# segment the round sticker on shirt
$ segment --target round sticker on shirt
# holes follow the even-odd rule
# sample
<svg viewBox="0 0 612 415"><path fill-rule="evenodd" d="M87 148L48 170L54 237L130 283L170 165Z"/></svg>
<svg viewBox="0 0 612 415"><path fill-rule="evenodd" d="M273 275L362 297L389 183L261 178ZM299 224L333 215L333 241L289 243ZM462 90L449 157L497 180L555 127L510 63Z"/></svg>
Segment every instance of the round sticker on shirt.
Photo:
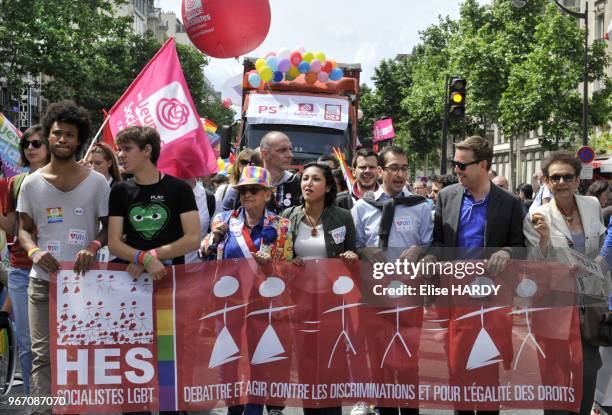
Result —
<svg viewBox="0 0 612 415"><path fill-rule="evenodd" d="M231 220L230 218L229 228L232 233L241 233L242 231L242 222L236 218L232 218Z"/></svg>
<svg viewBox="0 0 612 415"><path fill-rule="evenodd" d="M394 223L395 221L395 227L398 232L403 232L410 231L412 228L412 218L410 217L397 217L399 218L395 218Z"/></svg>
<svg viewBox="0 0 612 415"><path fill-rule="evenodd" d="M287 207L288 207L292 204L291 203L290 199L285 199L283 202L283 204Z"/></svg>
<svg viewBox="0 0 612 415"><path fill-rule="evenodd" d="M292 194L291 193L287 193L285 196L286 199L290 199L292 198Z"/></svg>
<svg viewBox="0 0 612 415"><path fill-rule="evenodd" d="M74 211L75 215L80 216L82 216L84 213L84 209L81 207L76 207Z"/></svg>

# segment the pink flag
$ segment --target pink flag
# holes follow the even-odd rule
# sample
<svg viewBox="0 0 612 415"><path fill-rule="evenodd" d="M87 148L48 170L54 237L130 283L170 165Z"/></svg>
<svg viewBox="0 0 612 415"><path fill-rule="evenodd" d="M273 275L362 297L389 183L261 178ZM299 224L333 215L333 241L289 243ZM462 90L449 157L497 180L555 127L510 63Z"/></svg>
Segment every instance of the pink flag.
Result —
<svg viewBox="0 0 612 415"><path fill-rule="evenodd" d="M170 38L145 67L110 111L109 124L114 138L122 130L131 126L147 126L155 128L161 136L162 148L157 165L160 170L170 175L181 178L190 178L209 175L217 172L217 162L186 84L176 50L174 39Z"/></svg>
<svg viewBox="0 0 612 415"><path fill-rule="evenodd" d="M376 121L373 126L373 142L381 141L395 137L395 134L393 126L393 122L391 118L387 118Z"/></svg>

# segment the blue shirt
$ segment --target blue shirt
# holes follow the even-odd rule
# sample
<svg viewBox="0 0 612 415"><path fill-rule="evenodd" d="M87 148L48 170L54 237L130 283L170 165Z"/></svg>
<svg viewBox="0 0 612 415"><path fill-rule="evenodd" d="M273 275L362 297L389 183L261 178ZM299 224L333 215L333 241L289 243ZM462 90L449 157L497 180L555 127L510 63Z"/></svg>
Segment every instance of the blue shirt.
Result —
<svg viewBox="0 0 612 415"><path fill-rule="evenodd" d="M471 194L465 189L461 207L458 230L457 246L464 248L477 248L484 247L485 243L485 233L489 196L488 192L483 200L476 202Z"/></svg>
<svg viewBox="0 0 612 415"><path fill-rule="evenodd" d="M607 234L604 241L604 244L601 250L600 254L606 261L609 267L612 268L612 218L611 216L608 226L607 230Z"/></svg>
<svg viewBox="0 0 612 415"><path fill-rule="evenodd" d="M226 234L224 242L225 246L223 254L223 259L246 258L237 242L235 232L240 232L242 235L242 229L245 225L244 208L240 207L239 210L239 217L242 225L239 230L235 230L229 229ZM264 222L264 217L262 217L259 222L259 223L249 230L250 235L256 250L259 250L261 245L263 224ZM220 219L224 221L229 221L232 211L227 211L219 214L216 219ZM268 213L272 212L265 212Z"/></svg>
<svg viewBox="0 0 612 415"><path fill-rule="evenodd" d="M397 205L395 209L394 218L389 237L388 244L389 251L399 251L398 255L406 248L413 246L430 247L433 237L433 224L430 206L426 202L412 206ZM371 205L364 200L360 198L351 210L356 230L356 248L378 247L380 222L382 218L382 211L376 207ZM381 202L390 199L381 186L374 194L376 200ZM398 196L410 196L410 192L404 188L403 192ZM394 256L394 252L389 256ZM395 250L392 248L400 248Z"/></svg>

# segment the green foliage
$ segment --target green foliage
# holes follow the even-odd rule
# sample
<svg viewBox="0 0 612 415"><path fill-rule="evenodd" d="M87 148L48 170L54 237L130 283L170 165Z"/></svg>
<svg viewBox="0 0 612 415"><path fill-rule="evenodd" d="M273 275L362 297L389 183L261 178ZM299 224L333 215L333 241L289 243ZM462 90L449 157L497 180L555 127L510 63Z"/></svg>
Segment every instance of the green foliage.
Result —
<svg viewBox="0 0 612 415"><path fill-rule="evenodd" d="M11 91L20 91L23 87L22 77L29 73L46 75L41 92L51 102L63 99L72 99L89 110L95 123L100 123L102 118L101 108L110 109L162 45L159 41L149 36L142 37L133 33L131 18L117 17L114 10L127 0L90 0L84 1L62 0L3 0L0 9L0 62L8 62L0 67L0 78L6 78ZM207 116L219 123L233 119L233 112L225 109L218 100L207 102L209 91L201 71L208 62L206 57L191 47L177 45L177 50L189 89L201 116Z"/></svg>
<svg viewBox="0 0 612 415"><path fill-rule="evenodd" d="M482 134L489 123L497 123L507 139L542 127L542 146L553 149L560 141L574 141L581 135L582 94L578 87L582 80L584 44L584 30L577 19L560 12L556 6L546 0L530 0L522 7L516 8L511 0L495 0L494 6L482 5L476 0L465 0L461 7L459 19L442 18L421 33L421 42L406 60L409 64L404 69L402 87L398 88L398 75L389 69L395 65L386 60L377 68L385 77L380 76L374 90L367 90L362 106L368 123L390 108L396 108L397 96L401 97L401 109L394 118L400 141L411 154L416 154L417 163L427 154L436 154L440 145L446 76L460 76L467 79L466 116L464 120L451 119L449 132L451 137L459 138L472 133ZM589 105L589 128L607 124L612 113L612 82L603 71L610 64L605 44L595 41L588 49L588 80L600 82L604 87L592 94ZM369 109L374 115L366 114Z"/></svg>

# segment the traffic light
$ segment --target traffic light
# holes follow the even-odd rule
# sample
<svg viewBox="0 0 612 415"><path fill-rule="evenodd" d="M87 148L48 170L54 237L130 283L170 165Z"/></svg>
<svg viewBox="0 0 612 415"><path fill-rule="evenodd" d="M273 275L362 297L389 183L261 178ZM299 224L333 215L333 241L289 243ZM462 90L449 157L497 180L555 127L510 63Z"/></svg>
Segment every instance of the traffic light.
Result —
<svg viewBox="0 0 612 415"><path fill-rule="evenodd" d="M466 80L462 78L452 78L449 83L449 115L457 117L461 117L465 115L466 87Z"/></svg>

